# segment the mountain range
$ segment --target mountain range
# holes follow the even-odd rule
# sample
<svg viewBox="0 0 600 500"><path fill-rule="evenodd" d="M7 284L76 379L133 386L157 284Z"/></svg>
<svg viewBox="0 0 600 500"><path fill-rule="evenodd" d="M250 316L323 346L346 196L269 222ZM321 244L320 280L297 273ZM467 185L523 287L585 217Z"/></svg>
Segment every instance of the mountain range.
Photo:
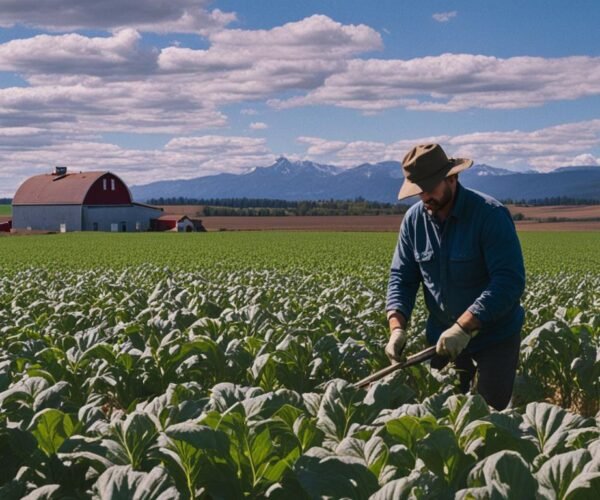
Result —
<svg viewBox="0 0 600 500"><path fill-rule="evenodd" d="M280 156L274 164L266 167L257 167L246 173L240 174L225 173L182 180L157 181L146 185L131 186L132 195L136 201L144 202L154 198L182 197L187 198L262 198L283 199L292 201L333 199L344 200L361 197L367 200L393 203L397 201L397 194L403 179L401 164L395 161L362 164L351 168L345 168L306 161L292 161ZM562 167L547 173L532 171L516 172L483 164L476 164L459 174L459 180L465 186L488 194L498 199L528 200L553 197L563 197L600 200L600 166ZM412 197L405 202L418 201L418 197Z"/></svg>

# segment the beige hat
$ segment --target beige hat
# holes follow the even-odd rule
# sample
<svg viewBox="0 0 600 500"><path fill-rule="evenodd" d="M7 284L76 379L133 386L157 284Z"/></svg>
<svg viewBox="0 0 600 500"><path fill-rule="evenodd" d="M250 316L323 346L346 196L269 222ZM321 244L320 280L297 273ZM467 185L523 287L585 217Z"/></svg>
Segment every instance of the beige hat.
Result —
<svg viewBox="0 0 600 500"><path fill-rule="evenodd" d="M398 200L403 199L420 193L423 191L431 191L443 178L457 173L468 168L473 164L473 160L462 158L448 158L446 154L439 144L427 144L414 146L409 153L403 159L402 166L405 179L398 194Z"/></svg>

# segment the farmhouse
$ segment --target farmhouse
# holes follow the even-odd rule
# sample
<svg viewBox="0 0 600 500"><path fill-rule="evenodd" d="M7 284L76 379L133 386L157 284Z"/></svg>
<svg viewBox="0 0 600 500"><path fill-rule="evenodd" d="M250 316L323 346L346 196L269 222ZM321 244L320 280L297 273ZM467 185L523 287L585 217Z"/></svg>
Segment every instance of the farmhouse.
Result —
<svg viewBox="0 0 600 500"><path fill-rule="evenodd" d="M60 231L112 231L125 232L150 230L151 220L162 215L162 208L134 202L126 184L115 174L105 171L95 171L74 173L68 172L66 167L56 167L54 173L32 176L23 182L13 197L12 206L12 231L25 230Z"/></svg>
<svg viewBox="0 0 600 500"><path fill-rule="evenodd" d="M199 219L193 219L185 215L165 214L151 221L151 229L158 231L188 232L199 231L206 231L206 230Z"/></svg>

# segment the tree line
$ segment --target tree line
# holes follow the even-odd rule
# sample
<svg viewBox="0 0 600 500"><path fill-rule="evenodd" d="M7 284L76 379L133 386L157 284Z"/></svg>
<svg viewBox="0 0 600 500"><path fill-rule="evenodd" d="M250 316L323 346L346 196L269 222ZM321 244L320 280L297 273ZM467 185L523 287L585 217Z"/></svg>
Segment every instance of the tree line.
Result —
<svg viewBox="0 0 600 500"><path fill-rule="evenodd" d="M292 201L277 199L255 198L194 198L176 197L166 198L160 197L147 200L148 204L161 205L196 205L200 206L197 214L206 216L213 215L225 216L229 215L242 216L275 216L298 215L370 215L403 214L408 209L409 205L369 201L361 197L350 200L312 200Z"/></svg>
<svg viewBox="0 0 600 500"><path fill-rule="evenodd" d="M524 205L542 206L555 205L596 205L600 204L600 199L575 198L566 196L559 196L555 197L549 197L529 199L507 199L501 200L503 204Z"/></svg>

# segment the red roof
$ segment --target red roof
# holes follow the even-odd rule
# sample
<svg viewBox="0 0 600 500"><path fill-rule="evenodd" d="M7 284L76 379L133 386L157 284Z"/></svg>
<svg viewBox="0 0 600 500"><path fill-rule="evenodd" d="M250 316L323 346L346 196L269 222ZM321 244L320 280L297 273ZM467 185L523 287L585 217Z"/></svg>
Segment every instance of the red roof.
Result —
<svg viewBox="0 0 600 500"><path fill-rule="evenodd" d="M157 220L166 221L174 221L178 222L184 219L188 219L189 221L189 217L185 215L169 214L165 214L156 218Z"/></svg>
<svg viewBox="0 0 600 500"><path fill-rule="evenodd" d="M33 176L22 183L15 194L12 201L12 205L51 204L83 204L86 195L96 180L105 175L111 173L106 171L87 171L89 172L71 173L65 175L45 174Z"/></svg>

